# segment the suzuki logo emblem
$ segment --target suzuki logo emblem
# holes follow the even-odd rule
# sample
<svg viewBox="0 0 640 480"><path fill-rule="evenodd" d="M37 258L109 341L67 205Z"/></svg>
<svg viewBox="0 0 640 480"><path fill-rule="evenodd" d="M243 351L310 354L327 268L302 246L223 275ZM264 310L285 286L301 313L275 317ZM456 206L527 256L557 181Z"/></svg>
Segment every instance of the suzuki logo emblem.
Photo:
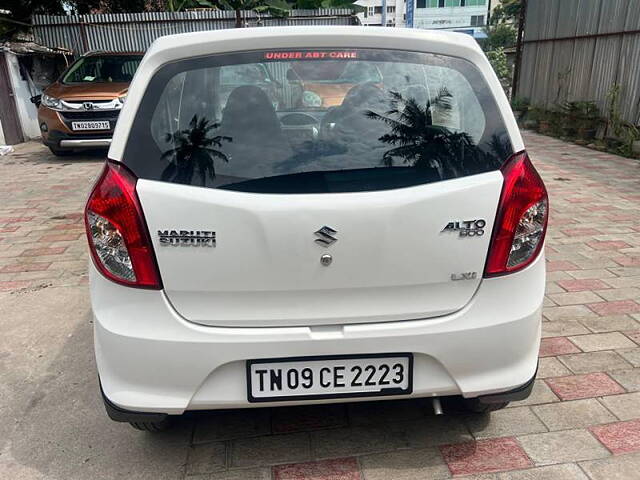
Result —
<svg viewBox="0 0 640 480"><path fill-rule="evenodd" d="M94 104L91 102L83 102L83 106L85 110L93 110L94 108Z"/></svg>
<svg viewBox="0 0 640 480"><path fill-rule="evenodd" d="M314 233L318 238L315 239L315 242L325 247L329 246L336 242L338 239L333 236L338 232L332 228L327 226L324 226Z"/></svg>

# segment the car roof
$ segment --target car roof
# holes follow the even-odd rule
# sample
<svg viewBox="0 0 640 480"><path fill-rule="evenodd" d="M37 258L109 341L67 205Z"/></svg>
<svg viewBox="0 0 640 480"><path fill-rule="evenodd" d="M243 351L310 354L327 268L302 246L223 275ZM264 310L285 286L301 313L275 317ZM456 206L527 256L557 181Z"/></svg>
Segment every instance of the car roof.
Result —
<svg viewBox="0 0 640 480"><path fill-rule="evenodd" d="M143 56L146 52L136 51L117 52L115 51L91 51L84 54L85 57L90 56Z"/></svg>

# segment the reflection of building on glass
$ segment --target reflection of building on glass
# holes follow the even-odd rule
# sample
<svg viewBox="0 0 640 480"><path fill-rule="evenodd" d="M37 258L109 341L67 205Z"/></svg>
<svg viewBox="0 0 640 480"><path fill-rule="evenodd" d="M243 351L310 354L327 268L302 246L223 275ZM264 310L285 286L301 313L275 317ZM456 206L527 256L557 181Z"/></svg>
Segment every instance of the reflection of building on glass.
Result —
<svg viewBox="0 0 640 480"><path fill-rule="evenodd" d="M381 26L383 22L383 9L386 4L386 26L404 27L424 29L443 29L463 32L478 38L484 38L484 27L487 23L488 12L500 4L500 0L360 0L356 3L365 7L365 11L358 15L362 24L366 26Z"/></svg>

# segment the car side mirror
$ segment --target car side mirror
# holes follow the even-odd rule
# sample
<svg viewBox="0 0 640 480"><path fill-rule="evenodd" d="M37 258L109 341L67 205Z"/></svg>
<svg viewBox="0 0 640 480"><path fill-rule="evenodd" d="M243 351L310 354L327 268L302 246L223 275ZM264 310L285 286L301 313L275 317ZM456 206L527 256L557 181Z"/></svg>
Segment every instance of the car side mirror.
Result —
<svg viewBox="0 0 640 480"><path fill-rule="evenodd" d="M42 95L40 94L30 97L30 99L31 103L35 104L36 107L39 107L41 103Z"/></svg>

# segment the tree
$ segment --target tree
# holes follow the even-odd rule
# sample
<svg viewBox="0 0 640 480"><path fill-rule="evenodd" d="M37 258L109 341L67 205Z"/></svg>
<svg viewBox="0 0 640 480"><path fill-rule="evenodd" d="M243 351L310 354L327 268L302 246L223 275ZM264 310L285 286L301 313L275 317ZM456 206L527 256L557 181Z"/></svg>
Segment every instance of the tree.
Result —
<svg viewBox="0 0 640 480"><path fill-rule="evenodd" d="M132 13L143 12L149 10L146 0L71 0L65 3L71 7L77 14L110 13Z"/></svg>
<svg viewBox="0 0 640 480"><path fill-rule="evenodd" d="M517 30L511 25L503 23L489 26L484 29L488 37L482 41L482 48L486 51L493 50L499 48L508 48L516 46L517 36Z"/></svg>
<svg viewBox="0 0 640 480"><path fill-rule="evenodd" d="M292 0L288 2L292 5L292 8L301 9L310 9L333 8L342 8L351 9L357 12L364 11L364 7L355 4L355 0Z"/></svg>
<svg viewBox="0 0 640 480"><path fill-rule="evenodd" d="M207 0L166 0L165 7L167 11L174 12L182 11L187 9L198 8L211 8L215 5Z"/></svg>
<svg viewBox="0 0 640 480"><path fill-rule="evenodd" d="M63 0L3 0L0 8L9 12L8 14L0 14L0 39L6 39L11 38L16 33L29 29L32 15L39 14L64 15Z"/></svg>
<svg viewBox="0 0 640 480"><path fill-rule="evenodd" d="M494 9L491 18L491 24L495 25L503 23L517 24L520 14L521 4L521 0L502 0L501 4Z"/></svg>
<svg viewBox="0 0 640 480"><path fill-rule="evenodd" d="M287 16L291 7L286 1L282 0L219 0L219 5L226 10L235 10L235 28L241 28L245 26L242 17L242 11L253 11L259 13L267 13L276 17L282 17Z"/></svg>
<svg viewBox="0 0 640 480"><path fill-rule="evenodd" d="M503 48L499 47L500 48L493 49L486 52L487 57L500 81L504 88L508 87L510 83L512 74L511 69L508 64L506 55Z"/></svg>

